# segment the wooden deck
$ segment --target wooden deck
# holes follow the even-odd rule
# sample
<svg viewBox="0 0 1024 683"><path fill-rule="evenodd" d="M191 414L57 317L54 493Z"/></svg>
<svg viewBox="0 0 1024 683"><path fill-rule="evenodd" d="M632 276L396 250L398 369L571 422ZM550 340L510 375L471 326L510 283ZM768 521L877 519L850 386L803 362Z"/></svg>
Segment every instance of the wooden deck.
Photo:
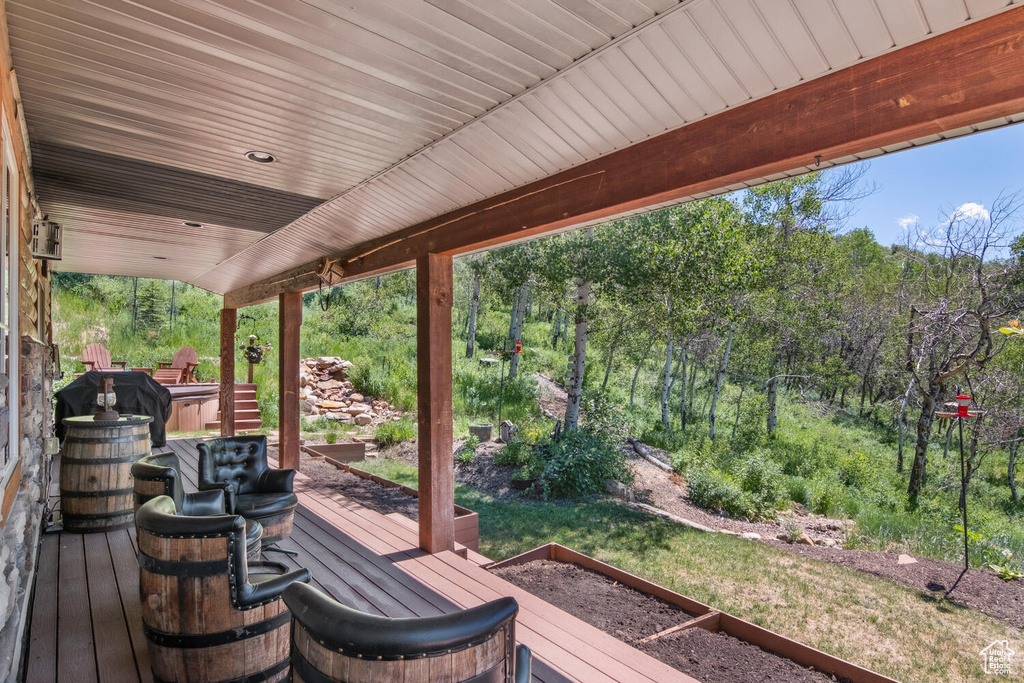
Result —
<svg viewBox="0 0 1024 683"><path fill-rule="evenodd" d="M272 552L272 560L310 568L314 585L343 603L368 612L396 617L449 613L509 594L518 600L517 638L534 650L533 680L547 683L570 681L609 683L694 682L690 678L480 568L488 559L471 552L468 560L450 552L430 556L419 550L415 526L368 509L299 475L295 487L300 501L291 538L280 545L300 553L294 557ZM71 683L152 681L138 602L138 578L134 529L96 534L53 533L43 536L31 621L25 680L31 683L53 681ZM180 455L186 485L194 489L197 477L195 440L179 440L167 445Z"/></svg>

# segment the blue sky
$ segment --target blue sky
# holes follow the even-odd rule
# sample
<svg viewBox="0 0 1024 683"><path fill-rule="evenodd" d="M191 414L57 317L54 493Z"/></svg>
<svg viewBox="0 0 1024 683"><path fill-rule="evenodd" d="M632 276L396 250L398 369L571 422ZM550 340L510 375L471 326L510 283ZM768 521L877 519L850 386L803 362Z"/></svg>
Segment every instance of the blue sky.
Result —
<svg viewBox="0 0 1024 683"><path fill-rule="evenodd" d="M849 218L849 229L866 227L872 231L879 242L887 246L905 239L901 220L917 217L921 229L927 230L940 222L942 214L968 203L989 207L1001 191L1024 190L1024 125L1014 125L873 158L864 180L878 185L878 191L860 202L855 212Z"/></svg>

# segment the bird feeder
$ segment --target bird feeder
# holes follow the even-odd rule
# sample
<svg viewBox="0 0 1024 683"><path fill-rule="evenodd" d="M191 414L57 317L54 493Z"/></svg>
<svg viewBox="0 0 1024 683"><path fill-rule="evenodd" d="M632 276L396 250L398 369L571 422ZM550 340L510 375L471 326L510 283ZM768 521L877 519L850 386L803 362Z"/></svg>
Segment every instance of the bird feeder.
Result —
<svg viewBox="0 0 1024 683"><path fill-rule="evenodd" d="M971 397L967 395L961 394L956 396L956 402L958 407L958 411L957 413L958 417L970 417L969 408L971 401Z"/></svg>
<svg viewBox="0 0 1024 683"><path fill-rule="evenodd" d="M113 409L117 399L113 388L114 380L112 376L108 374L103 374L100 379L99 391L97 395L97 402L98 408L94 415L94 420L101 421L113 421L119 419L119 413Z"/></svg>

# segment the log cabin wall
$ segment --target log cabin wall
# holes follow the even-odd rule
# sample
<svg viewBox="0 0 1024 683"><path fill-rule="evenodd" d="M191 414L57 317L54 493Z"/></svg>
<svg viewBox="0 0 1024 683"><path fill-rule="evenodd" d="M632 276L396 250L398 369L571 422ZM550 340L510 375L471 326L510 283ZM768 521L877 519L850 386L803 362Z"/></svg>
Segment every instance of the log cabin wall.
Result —
<svg viewBox="0 0 1024 683"><path fill-rule="evenodd" d="M53 401L52 294L49 264L31 257L31 229L35 212L34 189L22 111L15 73L11 66L5 8L0 3L0 99L9 147L2 147L4 160L17 174L17 196L11 198L18 225L11 235L11 252L17 245L18 257L10 262L10 281L17 291L18 301L17 311L11 308L10 349L18 360L17 380L0 375L0 383L8 387L0 393L5 414L8 402L19 407L18 434L9 434L8 419L0 419L0 437L8 446L8 463L14 462L0 481L0 646L0 680L17 677L23 651L26 610L36 566L51 456L44 454L45 438L53 435ZM13 163L7 163L7 149L13 150Z"/></svg>

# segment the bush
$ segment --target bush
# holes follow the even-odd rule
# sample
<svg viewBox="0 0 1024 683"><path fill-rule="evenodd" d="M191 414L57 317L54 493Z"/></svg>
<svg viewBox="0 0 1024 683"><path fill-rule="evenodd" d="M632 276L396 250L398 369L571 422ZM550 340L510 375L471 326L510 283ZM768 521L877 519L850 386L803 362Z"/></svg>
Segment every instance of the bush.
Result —
<svg viewBox="0 0 1024 683"><path fill-rule="evenodd" d="M416 438L417 432L416 423L411 419L404 417L399 420L383 423L377 427L374 439L375 443L381 448L386 448L399 443L411 440Z"/></svg>
<svg viewBox="0 0 1024 683"><path fill-rule="evenodd" d="M546 496L550 498L565 498L576 497L604 491L606 479L613 479L629 484L632 480L632 473L626 465L624 456L615 443L603 433L586 429L581 429L564 434L561 440L547 439L538 446L543 466L540 476L540 482Z"/></svg>
<svg viewBox="0 0 1024 683"><path fill-rule="evenodd" d="M493 457L495 465L502 466L522 466L527 464L533 457L533 451L531 446L527 443L519 441L512 441L511 443L507 443L503 448L495 453Z"/></svg>
<svg viewBox="0 0 1024 683"><path fill-rule="evenodd" d="M774 512L785 498L783 488L781 467L763 451L757 451L746 459L738 468L737 477L743 490L747 493L756 517L763 518L774 516Z"/></svg>
<svg viewBox="0 0 1024 683"><path fill-rule="evenodd" d="M687 488L689 497L692 502L700 507L714 511L722 511L731 516L752 516L752 506L751 501L738 482L728 475L714 469L692 472L687 481Z"/></svg>
<svg viewBox="0 0 1024 683"><path fill-rule="evenodd" d="M325 440L327 444L335 444L338 438L338 434L334 431L330 431L325 434Z"/></svg>
<svg viewBox="0 0 1024 683"><path fill-rule="evenodd" d="M829 516L840 510L846 496L845 488L835 479L815 479L812 484L810 500L810 509L816 514Z"/></svg>
<svg viewBox="0 0 1024 683"><path fill-rule="evenodd" d="M479 444L479 439L474 435L470 435L455 454L455 460L462 464L470 464L473 460L476 454L476 450Z"/></svg>

